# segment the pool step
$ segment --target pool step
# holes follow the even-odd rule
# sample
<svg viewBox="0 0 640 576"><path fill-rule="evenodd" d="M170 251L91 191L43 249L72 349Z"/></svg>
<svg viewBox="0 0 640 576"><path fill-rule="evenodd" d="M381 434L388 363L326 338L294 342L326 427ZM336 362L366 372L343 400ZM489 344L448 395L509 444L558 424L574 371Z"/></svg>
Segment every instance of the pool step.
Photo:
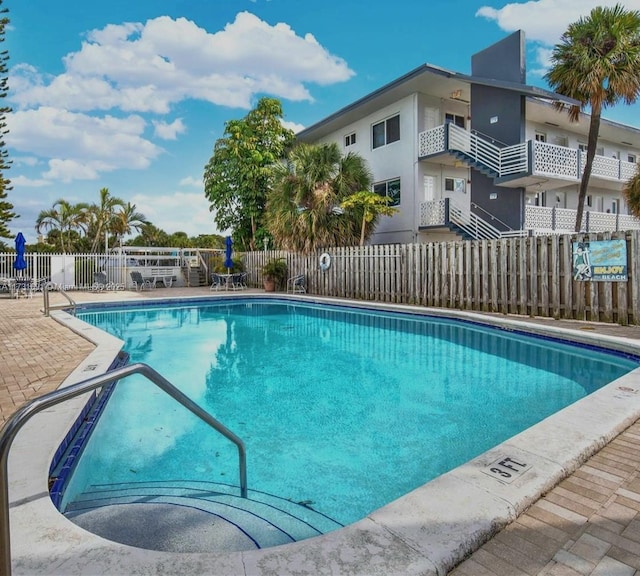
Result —
<svg viewBox="0 0 640 576"><path fill-rule="evenodd" d="M281 545L312 537L340 528L341 524L301 503L297 503L262 492L249 490L247 498L241 498L237 487L205 482L170 481L166 482L147 482L91 486L67 505L64 511L65 516L78 525L103 537L127 544L157 550L191 552L245 550ZM147 530L153 526L152 534Z"/></svg>

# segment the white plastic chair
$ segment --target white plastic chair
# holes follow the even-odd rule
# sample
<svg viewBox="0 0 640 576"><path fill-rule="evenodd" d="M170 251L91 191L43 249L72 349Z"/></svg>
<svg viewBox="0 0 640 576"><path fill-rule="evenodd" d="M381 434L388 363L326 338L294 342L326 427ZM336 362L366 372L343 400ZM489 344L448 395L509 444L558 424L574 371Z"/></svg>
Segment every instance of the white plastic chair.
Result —
<svg viewBox="0 0 640 576"><path fill-rule="evenodd" d="M306 293L306 283L304 274L300 274L287 279L287 293Z"/></svg>

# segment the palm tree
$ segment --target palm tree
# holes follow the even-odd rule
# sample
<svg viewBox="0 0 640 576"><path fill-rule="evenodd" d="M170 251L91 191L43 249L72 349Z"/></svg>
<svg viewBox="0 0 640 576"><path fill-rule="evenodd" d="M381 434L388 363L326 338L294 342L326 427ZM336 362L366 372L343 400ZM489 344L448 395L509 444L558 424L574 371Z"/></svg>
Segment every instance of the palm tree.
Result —
<svg viewBox="0 0 640 576"><path fill-rule="evenodd" d="M569 25L559 44L554 47L551 58L552 65L545 77L553 89L580 102L579 106L572 106L556 103L557 109L568 109L570 120L578 121L581 110L589 105L591 113L586 160L579 190L577 214L575 228L576 232L580 232L586 195L596 150L602 110L623 101L627 104L633 104L640 93L640 11L626 11L622 5L611 7L595 7L590 14Z"/></svg>
<svg viewBox="0 0 640 576"><path fill-rule="evenodd" d="M73 232L81 232L86 231L86 226L88 205L83 203L72 204L63 199L59 199L53 204L52 208L41 211L38 216L36 222L36 229L37 233L41 233L46 230L59 232L60 245L61 251L66 253L67 249L71 250L72 246L71 236Z"/></svg>
<svg viewBox="0 0 640 576"><path fill-rule="evenodd" d="M94 204L90 206L89 213L91 218L90 227L90 232L93 238L91 248L91 252L96 252L102 240L103 235L108 225L112 220L116 212L116 208L125 206L125 202L120 198L111 196L108 188L103 188L99 191L100 197L100 201L98 205Z"/></svg>
<svg viewBox="0 0 640 576"><path fill-rule="evenodd" d="M313 145L302 143L291 150L287 160L279 164L276 169L273 189L268 193L265 219L267 228L278 246L286 250L308 253L324 247L343 245L354 245L359 243L362 208L356 208L346 213L340 204L343 200L358 191L369 189L371 184L371 175L364 159L357 154L351 153L343 157L336 143Z"/></svg>
<svg viewBox="0 0 640 576"><path fill-rule="evenodd" d="M121 245L123 236L130 234L133 230L140 231L147 222L145 215L137 211L136 205L129 202L123 205L121 210L115 213L108 222L108 230L116 236Z"/></svg>
<svg viewBox="0 0 640 576"><path fill-rule="evenodd" d="M127 242L127 244L137 246L150 246L148 247L168 246L168 234L151 223L148 222L140 226L140 234L132 240Z"/></svg>
<svg viewBox="0 0 640 576"><path fill-rule="evenodd" d="M399 210L389 205L392 199L387 196L382 196L372 191L364 190L355 193L346 198L342 203L341 207L347 210L352 209L359 209L362 213L361 217L362 219L360 241L360 246L364 245L367 234L367 228L369 229L369 233L374 229L380 216L382 215L391 216Z"/></svg>
<svg viewBox="0 0 640 576"><path fill-rule="evenodd" d="M640 165L637 166L634 176L628 181L623 189L623 193L627 205L631 214L637 218L640 218Z"/></svg>

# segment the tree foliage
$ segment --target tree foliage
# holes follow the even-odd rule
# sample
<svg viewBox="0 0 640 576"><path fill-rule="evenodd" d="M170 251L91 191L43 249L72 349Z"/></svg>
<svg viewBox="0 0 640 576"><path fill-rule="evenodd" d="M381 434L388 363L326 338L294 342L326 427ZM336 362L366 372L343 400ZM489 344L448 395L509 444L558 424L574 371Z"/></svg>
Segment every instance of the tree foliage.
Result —
<svg viewBox="0 0 640 576"><path fill-rule="evenodd" d="M204 176L205 195L210 203L210 210L215 213L214 221L220 230L232 229L235 245L242 250L254 250L259 247L264 236L263 217L267 195L272 182L274 164L283 157L288 147L293 143L294 133L282 125L282 106L278 99L264 97L243 119L226 121L224 136L216 141L212 157L205 167Z"/></svg>
<svg viewBox="0 0 640 576"><path fill-rule="evenodd" d="M36 232L46 234L47 241L63 252L78 251L102 252L105 248L105 241L112 245L134 230L139 230L147 221L143 213L138 212L135 205L111 195L107 188L102 188L99 192L99 204L77 203L73 204L63 199L57 200L50 209L41 210L36 220Z"/></svg>
<svg viewBox="0 0 640 576"><path fill-rule="evenodd" d="M341 203L357 192L369 189L371 184L371 175L365 160L354 152L343 156L336 143L313 145L302 143L291 150L286 161L280 162L276 168L274 186L269 194L266 212L266 222L268 230L279 248L301 253L308 253L331 246L357 245L361 237L361 225L364 215L364 208L361 204L350 206L348 212L342 208ZM369 226L364 236L371 232L373 228Z"/></svg>
<svg viewBox="0 0 640 576"><path fill-rule="evenodd" d="M640 165L637 166L634 176L628 181L623 189L623 193L627 205L631 214L637 218L640 218Z"/></svg>
<svg viewBox="0 0 640 576"><path fill-rule="evenodd" d="M87 220L86 216L86 212L88 205L82 203L74 205L63 199L58 199L51 208L41 211L38 216L36 222L36 232L40 234L47 231L49 232L49 239L53 240L62 252L67 252L75 249L74 242L85 230Z"/></svg>
<svg viewBox="0 0 640 576"><path fill-rule="evenodd" d="M108 226L109 231L114 235L117 241L121 244L124 236L131 234L134 230L139 232L147 221L145 215L137 211L136 205L128 202L122 206L121 210L115 213L109 221Z"/></svg>
<svg viewBox="0 0 640 576"><path fill-rule="evenodd" d="M104 248L105 244L104 239L104 234L110 232L109 227L116 217L117 208L123 209L126 203L122 199L112 196L107 188L102 188L99 192L99 203L90 205L86 212L86 217L88 225L88 234L92 239L90 251L93 252L99 251L100 247Z"/></svg>
<svg viewBox="0 0 640 576"><path fill-rule="evenodd" d="M545 78L554 90L578 101L580 106L568 106L561 103L555 104L558 109L567 109L571 120L577 122L581 110L590 107L591 113L586 160L580 185L575 230L580 232L585 200L597 146L602 110L623 101L627 104L633 104L640 93L640 11L627 11L622 5L618 4L613 7L597 7L591 10L590 14L569 25L560 42L554 47L551 58L552 65Z"/></svg>
<svg viewBox="0 0 640 576"><path fill-rule="evenodd" d="M7 199L7 193L11 188L10 182L5 175L11 164L5 144L4 137L8 132L6 121L6 115L11 112L11 108L3 105L0 109L0 238L9 238L11 235L7 226L10 221L17 217L12 204ZM7 62L9 58L8 51L0 51L0 99L6 98L8 91ZM0 43L4 42L5 28L10 21L6 15L8 10L5 8L0 10ZM3 1L0 0L0 7Z"/></svg>
<svg viewBox="0 0 640 576"><path fill-rule="evenodd" d="M370 234L374 229L381 215L391 216L399 211L395 208L390 206L391 198L382 196L374 192L368 190L364 190L355 193L345 199L341 204L342 208L348 211L358 209L362 214L360 245L363 246L367 235L367 226Z"/></svg>
<svg viewBox="0 0 640 576"><path fill-rule="evenodd" d="M140 234L125 243L126 245L156 247L170 246L169 241L169 235L164 231L149 222L147 222L140 227Z"/></svg>

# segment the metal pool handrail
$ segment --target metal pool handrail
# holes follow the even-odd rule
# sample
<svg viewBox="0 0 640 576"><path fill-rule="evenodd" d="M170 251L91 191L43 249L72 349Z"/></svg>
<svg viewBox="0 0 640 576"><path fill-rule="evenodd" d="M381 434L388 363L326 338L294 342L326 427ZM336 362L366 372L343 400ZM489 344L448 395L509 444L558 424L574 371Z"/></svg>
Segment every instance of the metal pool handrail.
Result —
<svg viewBox="0 0 640 576"><path fill-rule="evenodd" d="M144 376L237 446L239 455L240 490L243 498L247 497L246 451L242 440L179 390L160 374L148 365L141 363L135 363L57 390L30 401L9 418L0 432L0 558L3 559L0 564L0 574L11 575L10 519L9 510L8 465L9 450L18 432L30 418L41 411L85 393L136 373Z"/></svg>
<svg viewBox="0 0 640 576"><path fill-rule="evenodd" d="M44 312L45 316L49 316L50 305L49 304L49 290L53 283L46 283L43 288L44 308ZM58 287L58 291L68 300L72 307L72 310L75 316L76 302L62 289Z"/></svg>

